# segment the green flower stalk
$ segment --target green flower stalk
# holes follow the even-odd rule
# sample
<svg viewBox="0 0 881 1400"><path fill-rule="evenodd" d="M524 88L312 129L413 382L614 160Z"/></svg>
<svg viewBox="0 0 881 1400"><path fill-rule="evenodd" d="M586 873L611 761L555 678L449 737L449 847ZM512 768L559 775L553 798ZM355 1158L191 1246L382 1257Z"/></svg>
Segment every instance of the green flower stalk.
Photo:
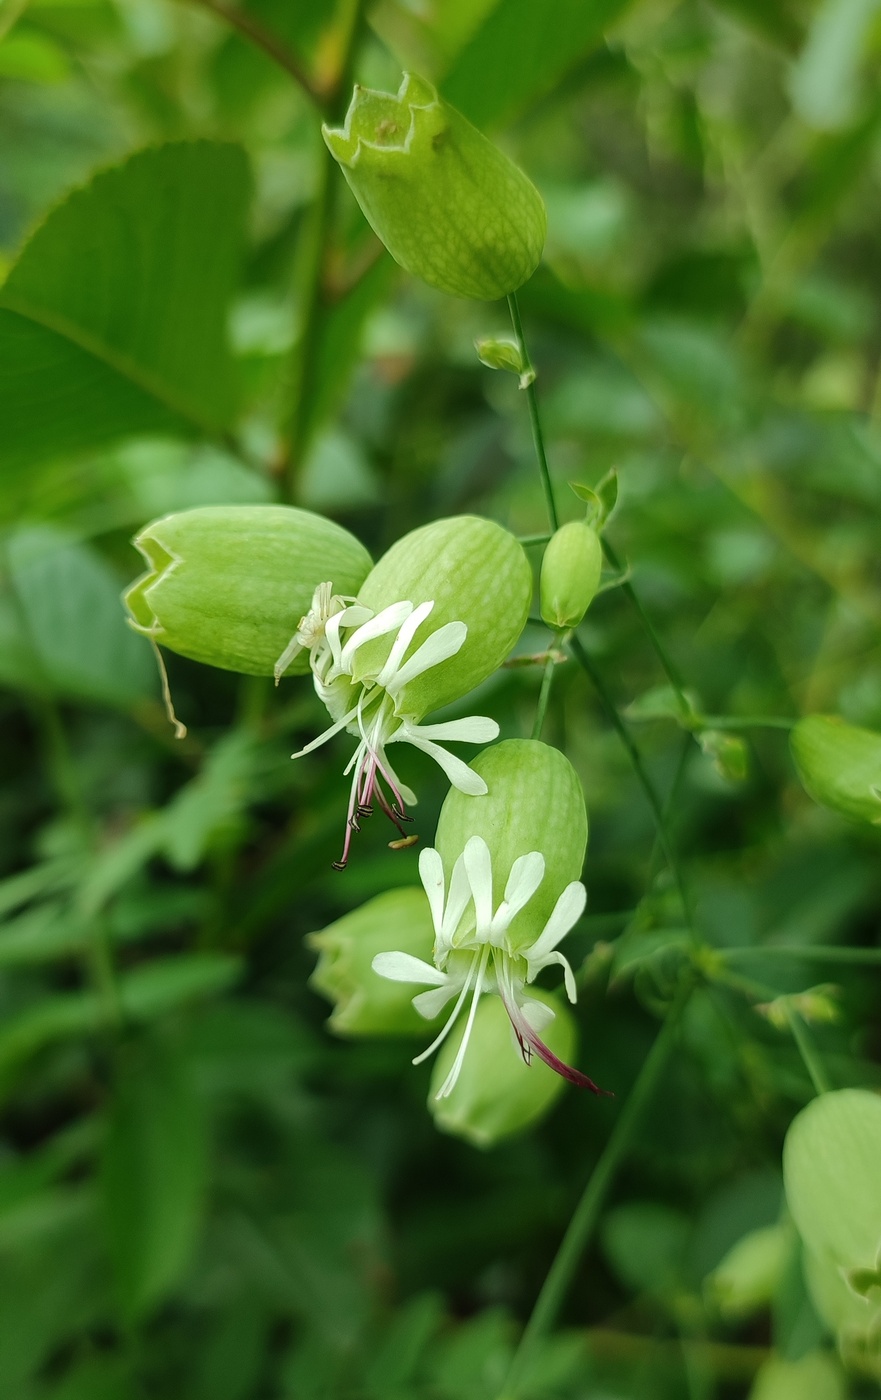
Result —
<svg viewBox="0 0 881 1400"><path fill-rule="evenodd" d="M358 739L355 751L345 771L352 776L343 852L336 868L347 865L352 834L377 803L407 841L404 825L416 796L398 777L387 753L392 744L406 742L428 754L464 794L477 795L486 792L485 780L444 747L447 742L488 743L499 735L497 723L482 715L426 725L426 714L458 700L491 675L510 652L526 621L532 590L531 572L522 547L508 532L492 522L475 517L458 517L424 526L398 541L371 571L354 601L335 594L329 584L317 588L311 609L276 665L276 678L307 649L316 691L328 710L332 725L292 757L308 754L344 729Z"/></svg>
<svg viewBox="0 0 881 1400"><path fill-rule="evenodd" d="M431 83L407 73L396 96L356 86L343 128L322 127L324 138L372 228L401 267L433 286L451 295L492 301L510 294L531 276L540 260L546 233L546 211L540 194L525 174L456 110L441 99Z"/></svg>
<svg viewBox="0 0 881 1400"><path fill-rule="evenodd" d="M285 506L209 506L169 515L148 524L133 540L150 568L124 594L130 625L153 642L189 658L223 669L256 675L272 675L279 654L298 619L310 609L316 587L328 579L326 586L343 595L354 595L371 569L372 559L356 538L337 524L309 512ZM296 669L308 671L308 664L295 662Z"/></svg>
<svg viewBox="0 0 881 1400"><path fill-rule="evenodd" d="M465 1022L459 1046L434 1097L444 1100L454 1092L463 1067L483 993L499 996L526 1064L534 1054L565 1079L598 1094L603 1092L590 1078L565 1063L539 1034L553 1018L553 1009L525 990L545 967L562 966L568 1000L576 1001L575 975L557 946L582 915L587 893L579 880L587 839L587 816L578 778L562 753L536 741L511 740L479 756L471 767L484 781L485 793L464 803L455 789L444 800L435 845L420 852L419 872L429 903L435 938L432 964L402 950L379 954L372 963L376 972L390 980L426 985L429 990L416 994L413 1005L430 1020L453 1000L453 1009L437 1038L413 1061L418 1063L439 1049L464 1013Z"/></svg>

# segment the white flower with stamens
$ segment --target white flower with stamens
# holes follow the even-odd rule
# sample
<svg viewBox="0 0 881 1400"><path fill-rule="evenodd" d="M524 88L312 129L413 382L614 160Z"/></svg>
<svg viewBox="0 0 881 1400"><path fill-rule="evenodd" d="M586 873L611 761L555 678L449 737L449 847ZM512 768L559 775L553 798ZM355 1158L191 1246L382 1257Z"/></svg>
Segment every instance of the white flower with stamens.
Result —
<svg viewBox="0 0 881 1400"><path fill-rule="evenodd" d="M455 997L453 1009L438 1037L413 1061L417 1064L432 1054L449 1034L471 997L464 1032L451 1071L437 1093L437 1099L449 1097L459 1077L481 994L497 993L503 1002L524 1060L528 1063L533 1052L563 1077L598 1094L602 1092L588 1077L559 1060L537 1034L554 1017L551 1008L526 994L525 989L542 969L555 962L563 967L566 990L571 1003L577 998L572 967L556 947L582 914L586 900L585 886L575 880L564 888L542 930L531 943L512 935L512 924L539 888L545 876L545 857L534 850L513 860L502 899L494 910L491 852L481 836L471 836L454 865L447 891L440 852L429 848L420 853L419 873L429 901L435 936L433 965L405 952L379 953L371 963L375 972L392 980L426 985L429 989L414 996L413 1005L428 1019L433 1019Z"/></svg>
<svg viewBox="0 0 881 1400"><path fill-rule="evenodd" d="M406 742L426 753L441 767L455 788L472 796L487 792L485 781L443 745L449 742L487 743L498 737L499 725L489 717L473 716L443 723L423 724L419 715L408 712L404 691L411 682L458 654L469 631L464 621L445 622L411 651L417 631L431 614L435 604L430 600L417 605L403 599L375 613L356 601L335 595L330 582L316 588L312 610L300 622L297 633L276 664L278 677L301 648L308 648L315 689L334 721L324 732L291 757L298 758L316 749L342 729L357 736L358 745L344 773L353 773L343 854L336 865L341 869L347 862L352 832L359 830L359 818L371 815L373 799L405 836L401 823L411 820L405 807L416 802L415 794L399 779L386 753L390 744ZM363 665L365 645L392 634L394 638L386 659L373 670Z"/></svg>

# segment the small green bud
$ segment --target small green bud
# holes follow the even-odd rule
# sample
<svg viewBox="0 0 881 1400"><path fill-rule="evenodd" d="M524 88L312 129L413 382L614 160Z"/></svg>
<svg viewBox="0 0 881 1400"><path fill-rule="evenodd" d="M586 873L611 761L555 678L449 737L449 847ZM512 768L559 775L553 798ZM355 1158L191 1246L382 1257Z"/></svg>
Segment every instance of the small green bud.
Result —
<svg viewBox="0 0 881 1400"><path fill-rule="evenodd" d="M818 803L855 819L881 825L881 735L872 731L852 726L835 716L812 715L800 720L792 730L790 746L799 776L806 791Z"/></svg>
<svg viewBox="0 0 881 1400"><path fill-rule="evenodd" d="M447 623L464 623L468 632L457 654L411 681L401 690L398 710L419 717L459 699L495 672L511 651L526 624L532 593L532 575L524 550L517 540L497 523L478 517L463 516L437 521L411 532L391 547L370 573L358 593L358 601L375 612L404 599L416 605L432 600L434 607L415 635L416 646ZM356 680L367 674L390 653L392 642L384 637L362 647L353 672Z"/></svg>
<svg viewBox="0 0 881 1400"><path fill-rule="evenodd" d="M503 889L516 859L534 850L542 853L545 864L544 878L529 903L515 916L509 929L512 949L532 940L547 921L559 896L568 884L581 878L587 844L588 822L582 786L569 760L556 748L534 740L510 739L484 751L469 765L485 781L488 791L483 796L467 796L452 788L442 805L435 840L449 882L454 864L472 836L482 836L490 850L494 887Z"/></svg>
<svg viewBox="0 0 881 1400"><path fill-rule="evenodd" d="M486 300L502 299L526 281L540 261L546 232L546 212L542 198L527 176L458 112L441 99L431 83L407 73L396 96L356 86L343 129L322 127L324 138L371 226L396 260L407 271L450 295Z"/></svg>
<svg viewBox="0 0 881 1400"><path fill-rule="evenodd" d="M338 594L354 596L371 567L371 557L357 539L342 527L318 515L286 506L207 506L173 514L150 523L133 540L150 567L123 595L132 628L180 655L223 669L268 677L302 617L309 611L316 586L329 580ZM309 668L309 654L303 651L289 669L305 673Z"/></svg>
<svg viewBox="0 0 881 1400"><path fill-rule="evenodd" d="M541 617L550 627L562 630L577 627L582 620L599 587L602 565L602 548L598 533L584 522L574 521L563 525L551 538L543 556L540 580Z"/></svg>
<svg viewBox="0 0 881 1400"><path fill-rule="evenodd" d="M535 370L525 361L519 345L510 339L485 337L475 340L475 346L479 360L488 368L507 371L518 375L521 389L528 387L536 378Z"/></svg>
<svg viewBox="0 0 881 1400"><path fill-rule="evenodd" d="M747 779L749 771L749 762L747 745L742 737L726 732L706 728L697 734L697 741L703 753L711 760L716 771L721 777L730 782L741 782Z"/></svg>
<svg viewBox="0 0 881 1400"><path fill-rule="evenodd" d="M340 1036L419 1035L425 1032L427 1021L412 1007L413 988L381 977L372 970L373 957L393 947L423 959L431 956L434 934L428 905L422 888L399 888L381 894L322 930L307 936L306 943L321 954L309 984L334 1005L328 1026Z"/></svg>
<svg viewBox="0 0 881 1400"><path fill-rule="evenodd" d="M482 998L471 1029L469 1050L452 1090L444 1097L437 1096L454 1063L465 1030L461 1023L441 1048L433 1070L428 1106L439 1128L482 1148L490 1148L501 1140L523 1131L546 1114L564 1087L565 1080L535 1057L529 1066L512 1049L512 1031L507 1012L498 997ZM578 1044L574 1019L562 1001L548 993L531 991L532 998L551 1007L555 1016L543 1033L547 1045L563 1062L573 1059Z"/></svg>

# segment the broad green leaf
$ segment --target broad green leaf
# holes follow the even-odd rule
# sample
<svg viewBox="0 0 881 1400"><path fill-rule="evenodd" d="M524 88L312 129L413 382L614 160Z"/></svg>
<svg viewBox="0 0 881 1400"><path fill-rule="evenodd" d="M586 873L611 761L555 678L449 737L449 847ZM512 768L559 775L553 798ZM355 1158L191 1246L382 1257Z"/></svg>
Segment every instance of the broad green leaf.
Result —
<svg viewBox="0 0 881 1400"><path fill-rule="evenodd" d="M511 117L533 98L547 93L593 49L602 41L605 29L625 12L632 0L548 0L541 5L532 0L501 0L459 55L442 85L443 96L479 127L497 124Z"/></svg>
<svg viewBox="0 0 881 1400"><path fill-rule="evenodd" d="M806 1247L818 1256L845 1268L875 1267L881 1248L881 1189L878 1182L881 1159L881 1097L864 1090L849 1089L821 1095L807 1106L794 1120L786 1136L783 1157L785 1190L790 1211Z"/></svg>
<svg viewBox="0 0 881 1400"><path fill-rule="evenodd" d="M0 468L21 470L45 459L104 443L127 433L217 432L229 424L235 402L232 368L225 341L226 305L235 282L251 182L244 153L233 145L200 141L176 143L136 153L121 165L104 171L56 207L30 238L0 291Z"/></svg>
<svg viewBox="0 0 881 1400"><path fill-rule="evenodd" d="M200 1228L206 1183L207 1158L204 1121L191 1084L187 1064L169 1047L152 1041L134 1046L132 1056L122 1059L110 1113L101 1177L105 1222L122 1314L130 1319L143 1315L174 1286L188 1262Z"/></svg>
<svg viewBox="0 0 881 1400"><path fill-rule="evenodd" d="M120 581L96 551L52 528L43 526L21 529L8 540L5 552L10 618L17 631L11 636L0 633L0 679L24 688L125 707L157 692L155 665L148 646L127 627L119 599Z"/></svg>
<svg viewBox="0 0 881 1400"><path fill-rule="evenodd" d="M148 1021L162 1016L183 1004L214 996L234 985L242 973L241 959L223 953L180 954L182 955L155 960L128 974L120 983L120 997L124 1011L135 1020Z"/></svg>

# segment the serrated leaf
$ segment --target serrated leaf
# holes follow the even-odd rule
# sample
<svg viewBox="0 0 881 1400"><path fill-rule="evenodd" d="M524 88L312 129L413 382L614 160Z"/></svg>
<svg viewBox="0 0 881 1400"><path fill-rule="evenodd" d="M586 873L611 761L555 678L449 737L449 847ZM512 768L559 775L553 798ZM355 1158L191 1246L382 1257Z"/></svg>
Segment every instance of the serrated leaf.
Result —
<svg viewBox="0 0 881 1400"><path fill-rule="evenodd" d="M234 285L250 191L250 177L244 151L232 145L200 141L176 143L136 153L121 165L103 171L57 206L31 237L0 290L0 467L11 470L138 432L215 432L228 425L235 401L232 367L225 340L226 305Z"/></svg>
<svg viewBox="0 0 881 1400"><path fill-rule="evenodd" d="M110 1111L101 1177L105 1222L122 1314L131 1320L144 1314L172 1288L187 1264L198 1234L204 1201L207 1160L205 1130L200 1104L194 1093L185 1061L171 1048L153 1041L136 1047L134 1055L123 1060Z"/></svg>

